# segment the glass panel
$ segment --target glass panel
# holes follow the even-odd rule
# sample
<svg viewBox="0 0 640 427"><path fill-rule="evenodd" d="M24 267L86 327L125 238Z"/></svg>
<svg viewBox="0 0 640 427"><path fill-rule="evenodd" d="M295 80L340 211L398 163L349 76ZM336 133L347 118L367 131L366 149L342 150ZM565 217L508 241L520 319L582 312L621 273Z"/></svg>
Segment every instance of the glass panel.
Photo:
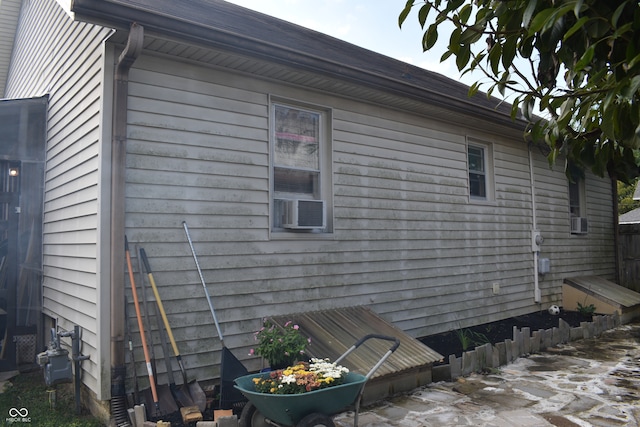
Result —
<svg viewBox="0 0 640 427"><path fill-rule="evenodd" d="M470 195L475 197L479 197L486 198L486 191L485 176L481 174L469 173Z"/></svg>
<svg viewBox="0 0 640 427"><path fill-rule="evenodd" d="M572 217L580 217L580 187L578 182L569 182L569 197L570 213Z"/></svg>
<svg viewBox="0 0 640 427"><path fill-rule="evenodd" d="M306 194L313 198L319 198L319 172L296 170L280 168L275 167L274 170L274 191L282 193L287 193Z"/></svg>
<svg viewBox="0 0 640 427"><path fill-rule="evenodd" d="M274 165L300 169L319 170L319 164L320 115L321 114L283 106L275 105L275 132Z"/></svg>
<svg viewBox="0 0 640 427"><path fill-rule="evenodd" d="M485 168L484 167L484 149L479 147L474 147L468 146L468 156L469 170L471 171L484 172Z"/></svg>

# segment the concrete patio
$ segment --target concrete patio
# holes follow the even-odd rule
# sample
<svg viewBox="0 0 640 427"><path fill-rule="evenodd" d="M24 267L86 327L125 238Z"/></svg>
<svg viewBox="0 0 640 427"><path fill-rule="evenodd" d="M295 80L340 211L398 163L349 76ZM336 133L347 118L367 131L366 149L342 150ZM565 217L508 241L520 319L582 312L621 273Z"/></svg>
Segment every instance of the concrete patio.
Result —
<svg viewBox="0 0 640 427"><path fill-rule="evenodd" d="M600 337L580 340L548 348L542 352L523 357L486 375L473 374L455 381L433 383L415 390L409 394L385 400L374 406L360 411L359 427L386 426L411 427L444 427L448 426L503 427L554 426L561 427L640 426L640 323L631 323L602 333ZM353 426L353 412L346 412L335 417L336 426L342 427Z"/></svg>

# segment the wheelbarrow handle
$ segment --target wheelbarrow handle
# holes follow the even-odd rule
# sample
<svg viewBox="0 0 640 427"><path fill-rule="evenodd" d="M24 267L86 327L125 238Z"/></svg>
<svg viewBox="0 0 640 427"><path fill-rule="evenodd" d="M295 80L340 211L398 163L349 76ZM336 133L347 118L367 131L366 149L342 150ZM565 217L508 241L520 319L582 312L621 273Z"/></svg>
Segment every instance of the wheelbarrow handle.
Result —
<svg viewBox="0 0 640 427"><path fill-rule="evenodd" d="M391 355L400 346L400 342L398 338L379 334L368 334L361 338L344 353L337 359L335 363L339 363L341 361L352 352L362 345L362 344L370 339L377 339L389 341L393 342L393 344L390 348L379 360L371 369L366 375L367 381L373 374Z"/></svg>
<svg viewBox="0 0 640 427"><path fill-rule="evenodd" d="M389 349L393 353L400 346L400 342L398 338L379 334L368 334L357 341L353 346L357 348L365 342L370 339L379 339L394 342L394 345Z"/></svg>

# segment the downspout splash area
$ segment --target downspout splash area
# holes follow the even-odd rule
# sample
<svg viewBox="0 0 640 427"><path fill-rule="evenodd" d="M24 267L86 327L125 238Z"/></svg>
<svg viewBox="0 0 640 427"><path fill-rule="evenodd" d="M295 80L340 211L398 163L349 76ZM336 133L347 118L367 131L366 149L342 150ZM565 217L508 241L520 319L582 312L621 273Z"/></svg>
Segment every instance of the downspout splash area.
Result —
<svg viewBox="0 0 640 427"><path fill-rule="evenodd" d="M127 44L118 59L114 75L114 91L112 125L111 170L111 210L110 214L111 238L111 341L111 414L117 425L125 425L128 421L126 406L125 378L126 378L124 337L125 333L125 318L124 314L125 294L124 262L125 256L124 246L125 210L125 185L128 95L128 88L129 70L142 51L144 35L144 28L136 23L131 23Z"/></svg>

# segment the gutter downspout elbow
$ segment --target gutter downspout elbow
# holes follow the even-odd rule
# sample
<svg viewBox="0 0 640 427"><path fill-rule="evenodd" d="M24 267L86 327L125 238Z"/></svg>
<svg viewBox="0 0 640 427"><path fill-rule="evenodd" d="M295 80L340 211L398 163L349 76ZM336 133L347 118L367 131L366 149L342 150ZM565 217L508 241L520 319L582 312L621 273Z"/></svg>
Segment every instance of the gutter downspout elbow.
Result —
<svg viewBox="0 0 640 427"><path fill-rule="evenodd" d="M129 70L142 51L144 35L144 28L136 23L131 23L127 44L118 59L114 76L114 90L112 124L111 164L110 225L110 249L111 260L110 264L111 286L111 364L112 368L111 387L111 397L118 396L125 396L125 347L124 342L125 328L124 293L125 284L124 265L125 253L124 248L125 220L125 185L127 126L127 105Z"/></svg>

